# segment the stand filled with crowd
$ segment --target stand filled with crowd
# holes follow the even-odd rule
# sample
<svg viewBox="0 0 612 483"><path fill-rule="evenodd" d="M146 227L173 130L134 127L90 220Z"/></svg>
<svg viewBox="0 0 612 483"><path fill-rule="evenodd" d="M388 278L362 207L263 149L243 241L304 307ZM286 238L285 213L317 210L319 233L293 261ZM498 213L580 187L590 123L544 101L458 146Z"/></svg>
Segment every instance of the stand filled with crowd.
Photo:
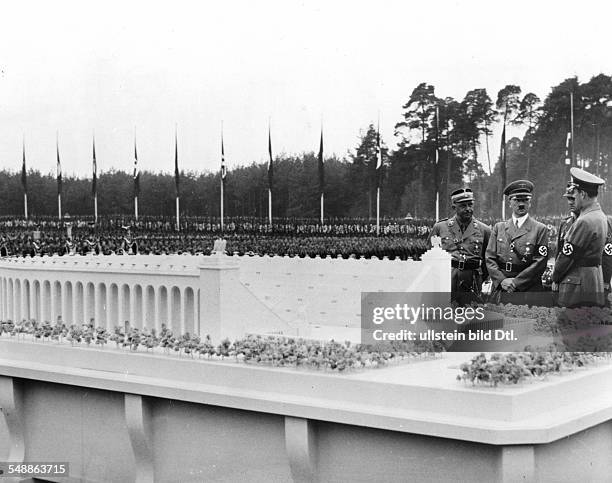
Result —
<svg viewBox="0 0 612 483"><path fill-rule="evenodd" d="M258 219L248 218L234 218L226 220L222 229L219 218L185 218L178 232L172 218L152 217L136 220L123 217L107 217L94 222L86 218L60 221L46 218L24 220L12 218L0 220L1 254L23 256L81 254L169 254L173 253L210 254L215 239L222 237L227 241L228 255L321 257L415 259L428 249L427 240L432 224L431 220L386 220L380 225L378 236L376 225L364 219L340 219L321 224L309 219L275 219L272 225Z"/></svg>

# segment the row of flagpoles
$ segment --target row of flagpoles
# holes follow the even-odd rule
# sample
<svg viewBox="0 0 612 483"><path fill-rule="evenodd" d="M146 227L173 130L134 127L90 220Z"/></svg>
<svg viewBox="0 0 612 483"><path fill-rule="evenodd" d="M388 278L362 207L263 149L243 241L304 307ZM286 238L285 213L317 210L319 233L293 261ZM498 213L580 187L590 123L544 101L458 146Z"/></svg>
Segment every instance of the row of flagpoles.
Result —
<svg viewBox="0 0 612 483"><path fill-rule="evenodd" d="M318 154L318 170L320 201L320 223L324 223L325 184L323 130L321 129L320 143ZM267 168L268 186L268 216L269 224L272 225L272 202L274 165L272 147L271 130L269 126L268 147L268 164ZM224 192L227 173L225 158L223 132L223 127L221 133L220 198L220 211L221 229L224 229ZM175 185L176 230L180 230L180 202L178 153L177 130L175 129L174 177ZM377 208L376 212L377 234L380 230L380 175L383 162L380 138L380 133L378 129L377 134L376 184L377 192ZM139 211L138 202L140 191L140 173L138 161L136 134L134 134L134 166L133 170L134 192L134 212L135 220L138 221ZM92 193L94 204L94 222L98 222L97 162L96 157L95 136L92 136ZM57 185L58 219L62 221L62 172L59 145L59 136L56 136L57 174ZM25 139L23 145L23 150L21 179L24 193L24 214L26 219L28 218L27 178L25 144Z"/></svg>
<svg viewBox="0 0 612 483"><path fill-rule="evenodd" d="M383 163L380 136L379 122L377 130L376 151L377 155L375 172L376 184L376 213L377 235L380 231L380 176ZM321 129L320 145L318 155L318 165L320 204L320 223L324 222L325 181L324 172L323 143L323 130ZM570 93L570 127L567 133L565 151L565 165L573 165L574 155L573 137L574 139L573 93ZM440 211L438 177L439 151L439 109L437 105L435 118L436 128L435 159L435 185L436 189L435 210L436 220L440 220ZM270 225L272 224L273 162L271 131L269 126L268 147L268 217ZM221 138L220 195L220 208L221 230L224 226L224 188L227 172L225 161L223 133L222 127ZM135 134L134 139L134 217L138 221L138 199L140 191L140 175ZM175 127L175 168L174 172L176 200L176 229L180 230L180 208L178 155L177 132ZM507 170L506 155L506 113L504 119L500 147L501 177L501 187L505 187L507 182L506 175ZM61 196L62 192L62 176L58 137L56 137L58 202L58 218L62 219ZM97 194L97 167L94 136L93 141L93 163L92 192L94 200L94 221L98 221ZM24 215L28 219L27 178L26 167L25 140L23 146L22 183L24 191ZM502 196L502 219L505 219L505 196Z"/></svg>

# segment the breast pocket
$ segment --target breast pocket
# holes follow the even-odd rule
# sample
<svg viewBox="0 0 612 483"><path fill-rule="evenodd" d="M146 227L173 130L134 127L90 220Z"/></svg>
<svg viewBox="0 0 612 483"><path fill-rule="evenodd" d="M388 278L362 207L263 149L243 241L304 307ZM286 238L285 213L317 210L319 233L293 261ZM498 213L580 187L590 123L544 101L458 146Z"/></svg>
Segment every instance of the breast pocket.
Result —
<svg viewBox="0 0 612 483"><path fill-rule="evenodd" d="M518 253L522 256L527 258L531 258L533 256L535 244L531 241L524 241L518 245Z"/></svg>
<svg viewBox="0 0 612 483"><path fill-rule="evenodd" d="M566 285L569 287L567 288L574 286L581 285L581 278L577 276L566 276L560 283L560 285Z"/></svg>
<svg viewBox="0 0 612 483"><path fill-rule="evenodd" d="M505 256L507 254L508 250L508 244L505 238L501 237L496 238L497 254L501 256Z"/></svg>
<svg viewBox="0 0 612 483"><path fill-rule="evenodd" d="M444 250L448 251L452 251L456 249L456 245L454 241L451 237L447 236L443 236L441 239L441 246Z"/></svg>

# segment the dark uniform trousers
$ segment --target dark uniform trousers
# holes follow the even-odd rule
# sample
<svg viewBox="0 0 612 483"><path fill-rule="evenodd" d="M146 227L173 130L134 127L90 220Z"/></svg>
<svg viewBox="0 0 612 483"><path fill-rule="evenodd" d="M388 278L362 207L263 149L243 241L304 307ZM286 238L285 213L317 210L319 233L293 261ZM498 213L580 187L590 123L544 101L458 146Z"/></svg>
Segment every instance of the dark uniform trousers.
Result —
<svg viewBox="0 0 612 483"><path fill-rule="evenodd" d="M430 241L432 236L437 236L441 238L441 247L451 254L451 301L460 305L467 305L472 302L481 300L482 284L484 279L488 277L486 266L484 262L484 254L490 235L490 227L473 218L463 232L455 216L446 220L442 220L434 225L430 234Z"/></svg>
<svg viewBox="0 0 612 483"><path fill-rule="evenodd" d="M568 231L555 263L552 278L559 286L558 303L564 307L586 306L593 305L601 306L605 304L604 283L602 267L602 260L608 237L608 220L597 202L581 212ZM612 246L609 251L612 253Z"/></svg>
<svg viewBox="0 0 612 483"><path fill-rule="evenodd" d="M545 225L528 216L519 229L515 226L512 219L498 223L494 226L486 252L486 259L487 267L493 283L492 292L492 300L501 303L513 303L519 305L550 305L552 301L550 295L544 295L541 278L546 268L548 256L548 230ZM513 278L516 291L512 293L506 292L501 288L501 282L507 278Z"/></svg>

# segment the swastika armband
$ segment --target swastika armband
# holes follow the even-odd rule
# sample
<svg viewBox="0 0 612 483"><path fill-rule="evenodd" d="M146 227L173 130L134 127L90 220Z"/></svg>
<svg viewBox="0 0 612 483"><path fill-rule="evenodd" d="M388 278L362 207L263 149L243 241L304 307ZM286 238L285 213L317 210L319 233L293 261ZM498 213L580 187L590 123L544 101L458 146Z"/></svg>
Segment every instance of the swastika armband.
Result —
<svg viewBox="0 0 612 483"><path fill-rule="evenodd" d="M604 247L604 251L605 255L610 256L612 256L612 243L608 242L609 243L606 243Z"/></svg>
<svg viewBox="0 0 612 483"><path fill-rule="evenodd" d="M538 253L542 256L547 256L548 254L547 246L543 245L541 245L538 249Z"/></svg>
<svg viewBox="0 0 612 483"><path fill-rule="evenodd" d="M567 256L571 256L573 253L574 249L573 245L569 242L566 241L563 246L562 251L563 255Z"/></svg>

